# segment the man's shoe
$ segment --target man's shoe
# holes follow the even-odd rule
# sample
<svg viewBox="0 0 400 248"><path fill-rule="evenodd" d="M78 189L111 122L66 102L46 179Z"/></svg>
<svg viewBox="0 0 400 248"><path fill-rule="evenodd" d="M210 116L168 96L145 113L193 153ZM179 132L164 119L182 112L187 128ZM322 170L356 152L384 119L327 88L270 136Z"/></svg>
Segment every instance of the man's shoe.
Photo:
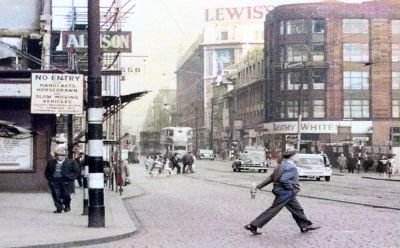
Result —
<svg viewBox="0 0 400 248"><path fill-rule="evenodd" d="M304 233L308 232L309 231L317 230L318 229L322 227L320 226L309 225L309 226L301 228L301 232Z"/></svg>
<svg viewBox="0 0 400 248"><path fill-rule="evenodd" d="M257 227L250 224L243 227L245 228L245 229L250 231L251 232L255 235L259 235L262 233L257 231Z"/></svg>
<svg viewBox="0 0 400 248"><path fill-rule="evenodd" d="M54 213L62 213L62 210L58 209L54 211L52 212Z"/></svg>
<svg viewBox="0 0 400 248"><path fill-rule="evenodd" d="M70 207L65 207L64 212L68 212L72 210L71 209Z"/></svg>

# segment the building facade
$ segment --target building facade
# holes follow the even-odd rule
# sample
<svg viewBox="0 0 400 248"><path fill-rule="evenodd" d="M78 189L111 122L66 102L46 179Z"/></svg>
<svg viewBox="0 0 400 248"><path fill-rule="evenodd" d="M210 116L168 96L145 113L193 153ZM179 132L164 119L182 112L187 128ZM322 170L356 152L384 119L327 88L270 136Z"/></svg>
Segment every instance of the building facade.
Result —
<svg viewBox="0 0 400 248"><path fill-rule="evenodd" d="M263 47L263 22L265 15L273 8L270 6L254 6L250 7L240 7L209 9L205 9L205 18L206 24L203 32L198 39L177 64L177 110L179 122L184 126L189 126L194 129L195 149L208 148L212 148L213 144L212 118L213 106L212 100L213 96L213 87L222 80L223 76L232 72L228 67L239 62L252 50Z"/></svg>
<svg viewBox="0 0 400 248"><path fill-rule="evenodd" d="M312 152L324 149L334 153L353 151L356 147L366 152L387 153L391 145L398 142L399 119L400 39L400 4L395 1L382 0L355 4L336 2L284 5L277 7L267 15L265 23L265 60L266 82L265 121L263 128L264 140L274 149L284 149L291 146L300 148Z"/></svg>

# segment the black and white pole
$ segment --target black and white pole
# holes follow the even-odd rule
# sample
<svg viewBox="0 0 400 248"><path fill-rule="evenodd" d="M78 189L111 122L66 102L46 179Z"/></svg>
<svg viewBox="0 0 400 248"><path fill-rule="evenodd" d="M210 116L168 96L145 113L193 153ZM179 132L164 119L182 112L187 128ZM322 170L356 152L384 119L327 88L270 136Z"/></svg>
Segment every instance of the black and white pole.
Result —
<svg viewBox="0 0 400 248"><path fill-rule="evenodd" d="M83 211L82 215L88 215L89 198L88 197L88 181L89 167L87 163L87 156L85 159L84 173L83 178Z"/></svg>
<svg viewBox="0 0 400 248"><path fill-rule="evenodd" d="M101 72L100 35L100 24L99 26L100 15L99 0L88 0L88 157L89 173L88 177L89 199L88 227L105 227L104 187L103 154L103 107L101 89L102 91Z"/></svg>

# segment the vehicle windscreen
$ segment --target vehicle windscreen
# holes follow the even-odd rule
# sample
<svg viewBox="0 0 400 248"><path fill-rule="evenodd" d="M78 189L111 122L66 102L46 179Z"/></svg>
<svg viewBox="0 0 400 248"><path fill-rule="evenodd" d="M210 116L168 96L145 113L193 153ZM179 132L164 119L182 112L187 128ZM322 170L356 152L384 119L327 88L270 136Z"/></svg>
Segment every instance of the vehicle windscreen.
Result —
<svg viewBox="0 0 400 248"><path fill-rule="evenodd" d="M311 168L309 167L324 166L322 158L318 158L310 157L312 158L307 157L305 158L301 158L300 157L298 166L300 167L304 167Z"/></svg>
<svg viewBox="0 0 400 248"><path fill-rule="evenodd" d="M242 154L241 158L246 161L248 160L258 162L262 162L264 159L264 155L259 153L246 153Z"/></svg>
<svg viewBox="0 0 400 248"><path fill-rule="evenodd" d="M174 146L174 150L186 150L186 146Z"/></svg>

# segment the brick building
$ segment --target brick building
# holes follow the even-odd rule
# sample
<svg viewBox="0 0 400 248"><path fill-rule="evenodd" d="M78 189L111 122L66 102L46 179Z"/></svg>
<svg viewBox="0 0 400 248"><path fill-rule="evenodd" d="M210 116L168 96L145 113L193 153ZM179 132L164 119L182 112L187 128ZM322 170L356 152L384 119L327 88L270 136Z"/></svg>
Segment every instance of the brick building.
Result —
<svg viewBox="0 0 400 248"><path fill-rule="evenodd" d="M399 141L400 113L400 5L397 1L384 0L354 4L331 1L319 3L284 5L277 7L267 15L265 24L266 118L263 128L265 139L270 146L281 149L290 146L297 146L297 134L300 133L300 147L309 151L315 151L324 148L334 153L346 151L348 146L361 148L367 152L384 153Z"/></svg>

